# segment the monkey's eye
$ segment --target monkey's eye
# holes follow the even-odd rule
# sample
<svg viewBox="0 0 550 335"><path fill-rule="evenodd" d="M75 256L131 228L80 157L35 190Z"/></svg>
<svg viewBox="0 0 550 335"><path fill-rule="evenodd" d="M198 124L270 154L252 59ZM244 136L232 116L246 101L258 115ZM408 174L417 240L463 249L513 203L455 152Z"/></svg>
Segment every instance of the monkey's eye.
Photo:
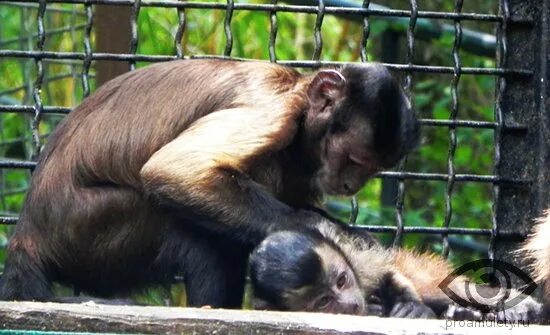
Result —
<svg viewBox="0 0 550 335"><path fill-rule="evenodd" d="M364 167L368 165L367 161L366 161L358 156L351 154L349 154L348 157L348 163L350 164L359 166Z"/></svg>
<svg viewBox="0 0 550 335"><path fill-rule="evenodd" d="M337 287L338 289L342 289L346 283L347 281L347 276L346 272L342 272L344 273L341 273L337 280Z"/></svg>
<svg viewBox="0 0 550 335"><path fill-rule="evenodd" d="M327 308L330 303L331 303L333 299L331 296L327 295L322 297L315 303L315 308L321 310Z"/></svg>
<svg viewBox="0 0 550 335"><path fill-rule="evenodd" d="M438 286L448 297L463 307L473 307L483 312L487 312L493 310L502 310L513 307L518 304L535 290L537 286L531 278L525 273L513 265L499 260L480 259L472 262L467 263L457 269L445 278ZM481 286L469 281L459 282L458 285L452 283L458 277L466 274L467 272L471 272L473 277L479 277L486 285ZM511 273L525 283L517 286L521 288L516 291L512 290L512 284ZM490 274L493 267L494 269L494 279ZM512 296L512 292L516 292L518 295ZM454 287L458 292L456 292L450 287Z"/></svg>

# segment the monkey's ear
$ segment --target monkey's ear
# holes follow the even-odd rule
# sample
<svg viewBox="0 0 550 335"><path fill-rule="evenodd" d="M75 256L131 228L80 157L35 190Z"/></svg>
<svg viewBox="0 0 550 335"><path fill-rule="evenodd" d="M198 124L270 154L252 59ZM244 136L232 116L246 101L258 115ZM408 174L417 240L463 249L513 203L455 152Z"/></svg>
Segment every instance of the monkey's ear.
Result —
<svg viewBox="0 0 550 335"><path fill-rule="evenodd" d="M308 96L311 106L321 108L327 104L327 102L335 99L341 95L346 81L343 75L339 71L328 69L326 70L320 70L315 76L308 88Z"/></svg>

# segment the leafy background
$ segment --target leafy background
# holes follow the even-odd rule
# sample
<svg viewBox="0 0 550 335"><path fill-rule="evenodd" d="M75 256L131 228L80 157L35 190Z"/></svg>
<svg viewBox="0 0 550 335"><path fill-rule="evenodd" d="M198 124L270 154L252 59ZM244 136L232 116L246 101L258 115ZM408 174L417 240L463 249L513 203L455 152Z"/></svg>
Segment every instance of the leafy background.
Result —
<svg viewBox="0 0 550 335"><path fill-rule="evenodd" d="M406 226L442 227L445 216L445 195L448 183L442 181L417 181L405 180L404 222ZM182 42L184 55L222 55L226 42L223 25L225 10L186 9L187 24ZM138 19L139 43L137 53L149 55L175 55L174 38L178 25L177 9L142 7ZM46 32L61 31L47 36L44 50L84 52L83 28L86 21L82 5L48 4L45 20ZM44 105L75 107L82 99L83 91L81 82L82 62L66 60L44 60L45 79L41 92ZM451 227L491 228L491 184L456 182L452 192L452 213ZM313 57L315 14L279 12L276 52L278 60L309 60ZM234 11L231 27L234 39L231 56L268 60L270 25L269 12ZM448 120L450 115L452 75L442 74L412 73L412 101L417 114L422 118ZM494 142L492 130L456 128L457 145L454 162L455 173L492 174ZM322 27L323 45L321 60L359 62L362 45L363 25L327 14ZM37 14L35 7L0 3L0 49L32 50L36 48ZM37 70L33 59L1 57L0 62L0 104L34 105L32 90ZM463 74L459 83L459 119L494 121L495 77ZM448 164L449 128L423 126L422 145L406 160L405 171L446 173ZM32 157L33 149L30 128L32 114L0 113L0 159L27 160ZM360 207L359 224L395 226L395 208L384 204L381 199L382 179L373 179L358 195ZM20 210L31 173L23 169L0 169L0 216L15 216ZM400 32L396 54L398 63L406 63L406 39L402 26L378 16L371 16L367 49L369 60L381 61L388 30ZM452 50L454 34L444 34L439 38L428 41L415 40L416 49L413 60L414 64L453 66ZM477 236L453 236L450 260L458 264L486 254L488 240ZM404 241L405 246L438 252L442 250L441 237L418 234L406 234ZM181 286L175 285L172 290L153 290L140 297L160 304L171 298L173 304L181 304L185 297ZM460 50L462 66L495 67L495 59ZM466 1L462 12L497 13L497 1ZM419 10L454 11L454 0L418 0ZM62 115L43 115L39 130L43 144ZM495 34L495 23L463 21L463 28ZM5 246L12 227L0 226L0 269L5 257ZM395 9L410 9L407 1L381 1L376 2ZM336 213L345 219L348 215L349 199L330 199L344 209ZM392 234L381 234L380 238L389 243ZM453 21L434 21L434 25L453 24ZM95 88L94 71L92 66L91 87ZM97 39L92 30L92 47Z"/></svg>

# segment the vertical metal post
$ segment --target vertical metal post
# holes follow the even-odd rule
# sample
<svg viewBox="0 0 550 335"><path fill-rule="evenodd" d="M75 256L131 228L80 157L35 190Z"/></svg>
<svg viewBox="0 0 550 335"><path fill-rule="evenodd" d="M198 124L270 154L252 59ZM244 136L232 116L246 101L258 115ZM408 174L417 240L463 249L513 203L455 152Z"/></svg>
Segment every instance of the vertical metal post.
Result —
<svg viewBox="0 0 550 335"><path fill-rule="evenodd" d="M535 30L534 34L537 40L535 43L535 72L533 80L534 88L535 112L539 120L537 134L538 144L535 158L537 167L536 184L532 210L536 215L540 215L542 211L550 206L550 114L550 84L549 86L550 75L550 0L545 0L541 1L534 1L533 7L536 14Z"/></svg>
<svg viewBox="0 0 550 335"><path fill-rule="evenodd" d="M524 179L532 181L523 187L517 187L505 183L501 183L495 202L495 212L498 229L494 246L495 258L521 263L519 259L511 256L510 252L516 249L518 241L504 241L498 238L500 232L510 232L525 235L532 225L533 219L540 215L543 209L550 205L550 121L548 113L550 106L548 98L550 73L548 71L548 45L550 41L550 0L508 0L509 21L505 24L506 30L501 32L506 40L506 57L499 66L516 68L533 69L533 75L528 78L518 78L511 76L505 78L505 85L497 85L497 106L501 111L503 129L500 135L500 159L496 168L496 173L501 178ZM523 124L527 129L512 131L507 127Z"/></svg>

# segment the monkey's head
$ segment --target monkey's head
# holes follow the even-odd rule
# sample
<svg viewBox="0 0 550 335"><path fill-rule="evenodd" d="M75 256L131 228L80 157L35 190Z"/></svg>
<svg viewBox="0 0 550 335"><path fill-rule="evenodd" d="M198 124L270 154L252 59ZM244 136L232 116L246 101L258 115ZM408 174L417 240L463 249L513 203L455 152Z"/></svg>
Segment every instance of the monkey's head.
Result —
<svg viewBox="0 0 550 335"><path fill-rule="evenodd" d="M346 66L339 70L321 70L315 75L308 88L308 99L309 103L304 124L304 134L308 148L316 148L312 155L317 157L318 167L314 181L324 194L337 195L350 195L355 193L363 186L367 179L380 170L394 166L399 160L417 145L419 137L419 123L403 90L397 81L383 65L376 64Z"/></svg>
<svg viewBox="0 0 550 335"><path fill-rule="evenodd" d="M336 247L319 238L294 232L284 231L270 235L253 252L250 259L250 273L252 285L254 292L254 304L256 309L270 309L288 311L301 311L354 314L362 314L365 309L365 303L363 295L353 270L344 256Z"/></svg>

